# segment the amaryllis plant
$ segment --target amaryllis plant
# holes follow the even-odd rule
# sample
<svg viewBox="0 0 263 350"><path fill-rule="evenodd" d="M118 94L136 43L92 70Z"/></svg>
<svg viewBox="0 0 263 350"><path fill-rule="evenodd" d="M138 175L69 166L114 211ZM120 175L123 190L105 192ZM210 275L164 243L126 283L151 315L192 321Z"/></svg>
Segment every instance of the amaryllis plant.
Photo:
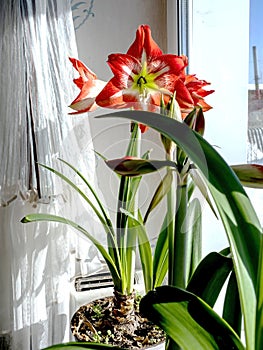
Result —
<svg viewBox="0 0 263 350"><path fill-rule="evenodd" d="M118 205L115 225L111 220L101 201L88 182L71 164L66 164L79 175L86 184L94 197L90 197L84 193L69 179L62 174L53 169L48 168L62 178L75 189L77 189L80 194L92 207L105 229L108 241L108 250L104 249L96 239L72 221L50 216L27 216L26 221L45 219L62 221L73 226L86 234L98 248L108 265L113 278L115 290L122 295L128 295L133 292L134 258L138 243L145 279L145 286L147 291L162 283L167 271L167 245L161 241L156 247L156 256L152 257L150 242L145 226L150 213L169 192L174 178L173 171L178 171L179 167L173 158L175 149L173 145L167 150L167 141L163 140L167 156L166 160L159 161L149 160L149 151L144 155L140 155L140 144L141 134L147 131L147 127L142 123L132 123L131 139L126 152L122 159L106 160L106 164L120 174L120 187L118 197ZM170 54L164 54L152 38L150 27L146 25L140 25L136 33L136 38L125 54L120 53L110 54L108 58L108 64L114 76L107 82L102 82L84 63L74 58L69 59L79 75L73 80L81 92L69 106L74 110L71 114L91 112L98 108L145 110L163 114L164 118L169 117L182 121L183 117L192 128L203 130L204 126L204 120L202 110L208 110L212 108L204 101L204 97L213 92L204 89L208 84L205 80L200 80L194 75L187 75L185 69L188 63L187 57ZM154 193L149 207L144 217L138 209L137 194L142 174L155 171L164 167L168 168L167 173ZM168 226L167 221L173 215L170 208L163 225L160 238L167 237ZM191 116L187 118L189 111Z"/></svg>
<svg viewBox="0 0 263 350"><path fill-rule="evenodd" d="M204 115L211 107L205 99L214 90L207 90L208 82L186 72L188 57L171 54L164 54L152 38L149 26L141 24L136 33L136 37L126 53L115 53L108 56L108 64L114 76L108 82L104 82L84 64L75 58L69 58L79 75L74 81L81 92L69 106L74 110L71 114L91 112L98 108L109 108L121 110L110 115L131 119L131 137L125 154L119 159L105 159L106 164L117 173L120 182L115 222L112 221L101 200L87 180L74 166L61 160L77 174L87 187L87 193L63 174L47 166L42 165L64 180L85 199L99 219L107 236L107 247L103 246L92 234L72 220L48 214L31 214L23 218L22 222L28 222L48 220L68 224L88 237L98 249L107 264L113 280L116 303L116 309L123 313L132 313L133 303L131 299L134 289L135 256L138 249L142 267L146 292L153 290L162 284L168 270L168 284L176 289L179 304L186 297L186 303L173 309L178 313L183 312L181 322L186 329L194 324L190 322L191 310L185 310L185 306L190 299L197 300L197 321L202 329L201 311L202 307L219 328L223 327L225 334L232 335L227 339L239 345L240 341L230 326L221 326L230 319L226 317L224 322L206 307L206 303L212 307L229 273L234 270L229 291L236 287L236 296L240 297L243 316L248 312L244 300L252 295L252 285L248 293L244 289L251 276L256 277L257 269L250 260L251 256L243 250L244 244L239 224L249 230L240 208L244 203L227 192L235 188L243 194L243 189L233 170L250 185L254 180L251 170L261 173L261 169L243 166L232 169L225 164L209 144L204 141L205 120ZM201 223L202 213L200 202L194 195L197 187L212 209L223 221L229 240L230 248L201 262L202 227ZM178 327L175 335L169 328L169 321L174 322L170 314L166 317L155 304L150 295L143 305L143 311L151 318L163 327L169 336L168 346L176 350L177 343L184 348L184 331ZM138 196L142 176L165 167L165 172L158 186L153 192L149 205L145 213L141 212L138 205ZM151 160L149 151L142 155L140 145L142 134L151 126L159 132L164 151L164 160ZM154 250L152 249L146 227L149 217L160 202L165 199L166 203L163 221ZM203 343L208 344L215 334L206 329L199 334L209 333L210 338ZM179 293L186 290L197 295L196 299ZM227 187L222 185L225 170L229 175ZM250 316L244 318L245 326L249 327L251 320ZM255 241L259 242L259 233L255 228ZM254 211L249 207L248 215L254 218ZM149 306L153 313L148 315L145 305ZM224 194L224 201L218 194L218 189ZM257 186L261 186L261 176L258 176ZM196 344L201 344L204 339L200 336ZM228 299L226 308L230 309L231 303ZM214 285L214 290L209 289L209 284ZM252 242L255 253L259 252ZM210 198L211 193L216 209ZM210 344L218 344L213 340ZM124 302L125 307L119 305ZM167 312L166 306L162 309ZM156 320L159 316L161 321Z"/></svg>

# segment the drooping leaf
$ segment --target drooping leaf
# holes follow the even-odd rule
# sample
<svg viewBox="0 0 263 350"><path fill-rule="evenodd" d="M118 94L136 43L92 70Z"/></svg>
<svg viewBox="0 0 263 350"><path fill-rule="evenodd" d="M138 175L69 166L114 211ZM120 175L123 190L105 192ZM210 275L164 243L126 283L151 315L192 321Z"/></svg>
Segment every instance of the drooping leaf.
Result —
<svg viewBox="0 0 263 350"><path fill-rule="evenodd" d="M120 267L118 261L114 262L112 258L100 242L95 239L90 233L78 224L72 221L62 217L55 215L39 213L37 214L30 214L22 218L21 222L24 223L40 222L41 221L54 222L66 224L70 226L85 235L95 246L99 251L103 257L110 271L115 285L118 287L120 286L121 278L120 271Z"/></svg>
<svg viewBox="0 0 263 350"><path fill-rule="evenodd" d="M94 153L100 158L104 161L108 160L107 159L105 156L98 152L99 151L94 150Z"/></svg>
<svg viewBox="0 0 263 350"><path fill-rule="evenodd" d="M140 304L140 309L142 314L165 330L168 336L172 338L182 349L200 349L213 350L217 349L224 350L228 349L237 350L243 350L245 349L239 338L231 327L207 304L200 298L191 293L176 287L168 286L161 286L150 292L143 297Z"/></svg>
<svg viewBox="0 0 263 350"><path fill-rule="evenodd" d="M111 221L109 217L106 212L106 211L96 193L90 184L84 176L75 168L69 163L64 160L60 159L59 160L61 161L73 170L84 182L86 184L93 195L101 211L101 213L94 204L92 200L83 192L81 188L74 183L66 176L60 172L55 169L43 164L38 164L41 166L52 172L57 176L61 178L64 182L71 186L89 205L92 209L102 224L104 228L109 228L109 232L111 233L111 236L113 236L113 233L111 229L113 226Z"/></svg>
<svg viewBox="0 0 263 350"><path fill-rule="evenodd" d="M82 180L86 185L92 194L94 199L98 206L98 207L94 204L94 200L93 200L78 186L66 176L62 173L51 167L41 164L39 165L52 172L59 177L66 183L72 187L88 204L94 212L102 225L107 235L108 247L109 252L115 261L118 266L120 266L120 262L119 255L117 249L117 245L115 233L112 222L103 205L101 201L97 195L95 191L87 179L72 165L64 160L59 158L59 160L65 164L75 172Z"/></svg>

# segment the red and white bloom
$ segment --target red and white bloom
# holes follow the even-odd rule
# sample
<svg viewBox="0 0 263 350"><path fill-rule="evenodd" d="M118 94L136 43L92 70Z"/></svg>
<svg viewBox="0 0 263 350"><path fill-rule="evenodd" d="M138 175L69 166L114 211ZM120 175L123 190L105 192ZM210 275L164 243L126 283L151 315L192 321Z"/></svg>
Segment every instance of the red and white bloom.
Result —
<svg viewBox="0 0 263 350"><path fill-rule="evenodd" d="M126 54L111 54L108 58L108 63L114 75L113 77L99 94L96 99L96 103L103 107L116 108L133 107L137 109L141 109L141 105L146 103L149 106L159 106L162 96L167 103L176 89L178 97L188 103L192 102L191 96L180 77L184 75L184 70L187 64L187 60L185 56L179 56L168 54L163 54L162 51L152 38L150 27L146 25L141 25L137 31L135 40L128 50Z"/></svg>
<svg viewBox="0 0 263 350"><path fill-rule="evenodd" d="M133 108L138 110L145 109L155 111L162 101L166 105L174 95L184 119L186 115L192 111L194 107L200 107L204 112L212 108L203 99L215 90L205 90L204 87L210 84L204 80L200 80L194 75L185 75L185 69L188 64L188 60L186 56L179 56L171 54L164 54L160 48L153 39L151 35L151 31L149 25L141 25L137 30L135 39L128 50L126 54L118 53L108 55L108 63L114 76L107 83L96 78L98 77L80 61L76 59L69 58L75 68L79 72L79 77L73 81L81 91L75 100L71 103L70 107L76 111L70 114L76 114L95 110L97 106L109 108ZM146 126L140 124L140 128L142 132L147 130Z"/></svg>

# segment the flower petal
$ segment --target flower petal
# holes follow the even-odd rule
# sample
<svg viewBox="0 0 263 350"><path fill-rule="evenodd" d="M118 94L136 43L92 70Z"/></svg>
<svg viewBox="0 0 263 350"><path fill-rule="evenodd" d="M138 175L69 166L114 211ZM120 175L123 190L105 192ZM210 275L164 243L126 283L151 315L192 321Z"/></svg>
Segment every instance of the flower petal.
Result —
<svg viewBox="0 0 263 350"><path fill-rule="evenodd" d="M90 81L90 82L97 78L96 74L94 73L83 64L80 60L73 58L69 57L69 59L71 62L73 66L78 72L80 75L80 77L78 78L73 80L76 85L81 89L86 82Z"/></svg>
<svg viewBox="0 0 263 350"><path fill-rule="evenodd" d="M122 89L118 88L119 84L118 78L117 80L114 76L106 85L102 91L98 94L95 100L96 104L100 106L100 107L115 108L123 108L125 107L125 103L123 100L123 96Z"/></svg>
<svg viewBox="0 0 263 350"><path fill-rule="evenodd" d="M86 112L96 110L97 106L95 102L96 97L101 90L103 89L106 84L106 82L97 79L92 82L92 84L84 84L81 91L74 101L71 103L69 107L77 111L78 114ZM75 113L73 112L69 114L77 114Z"/></svg>
<svg viewBox="0 0 263 350"><path fill-rule="evenodd" d="M73 80L78 87L81 91L74 101L71 103L69 107L77 111L69 114L77 114L82 113L96 109L95 99L98 93L103 89L106 84L106 82L97 79L97 76L80 61L73 58L69 58L73 65L73 67L77 70L80 75L79 77Z"/></svg>
<svg viewBox="0 0 263 350"><path fill-rule="evenodd" d="M204 80L200 80L195 76L197 75L186 75L185 78L185 85L189 91L191 95L194 102L194 106L198 106L202 107L204 112L212 108L212 107L205 102L203 98L209 95L215 91L213 90L208 90L202 89L206 86L211 84L209 83Z"/></svg>
<svg viewBox="0 0 263 350"><path fill-rule="evenodd" d="M157 44L152 38L151 34L151 30L149 26L147 25L142 25L138 27L135 40L130 47L126 53L140 60L142 59L144 49L148 60L152 57L154 57L162 55L162 51Z"/></svg>
<svg viewBox="0 0 263 350"><path fill-rule="evenodd" d="M135 58L129 55L125 54L111 54L108 58L108 64L110 67L116 79L116 80L115 84L121 88L126 88L130 86L133 82L133 81L132 77L140 72L141 68L141 63Z"/></svg>

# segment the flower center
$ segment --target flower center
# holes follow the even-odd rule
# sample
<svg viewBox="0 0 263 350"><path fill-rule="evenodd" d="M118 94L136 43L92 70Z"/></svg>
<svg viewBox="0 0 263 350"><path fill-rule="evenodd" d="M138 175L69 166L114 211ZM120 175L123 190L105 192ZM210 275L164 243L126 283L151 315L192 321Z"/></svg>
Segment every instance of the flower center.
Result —
<svg viewBox="0 0 263 350"><path fill-rule="evenodd" d="M152 73L148 70L148 67L146 58L144 57L142 61L141 68L139 72L138 70L138 74L133 74L131 75L132 79L132 83L131 88L132 89L138 93L140 100L142 100L146 101L146 100L151 92L158 89L158 86L155 80L158 76L158 72Z"/></svg>
<svg viewBox="0 0 263 350"><path fill-rule="evenodd" d="M142 87L143 84L147 84L147 81L145 77L144 76L140 76L138 80L137 79L137 84L141 89Z"/></svg>

